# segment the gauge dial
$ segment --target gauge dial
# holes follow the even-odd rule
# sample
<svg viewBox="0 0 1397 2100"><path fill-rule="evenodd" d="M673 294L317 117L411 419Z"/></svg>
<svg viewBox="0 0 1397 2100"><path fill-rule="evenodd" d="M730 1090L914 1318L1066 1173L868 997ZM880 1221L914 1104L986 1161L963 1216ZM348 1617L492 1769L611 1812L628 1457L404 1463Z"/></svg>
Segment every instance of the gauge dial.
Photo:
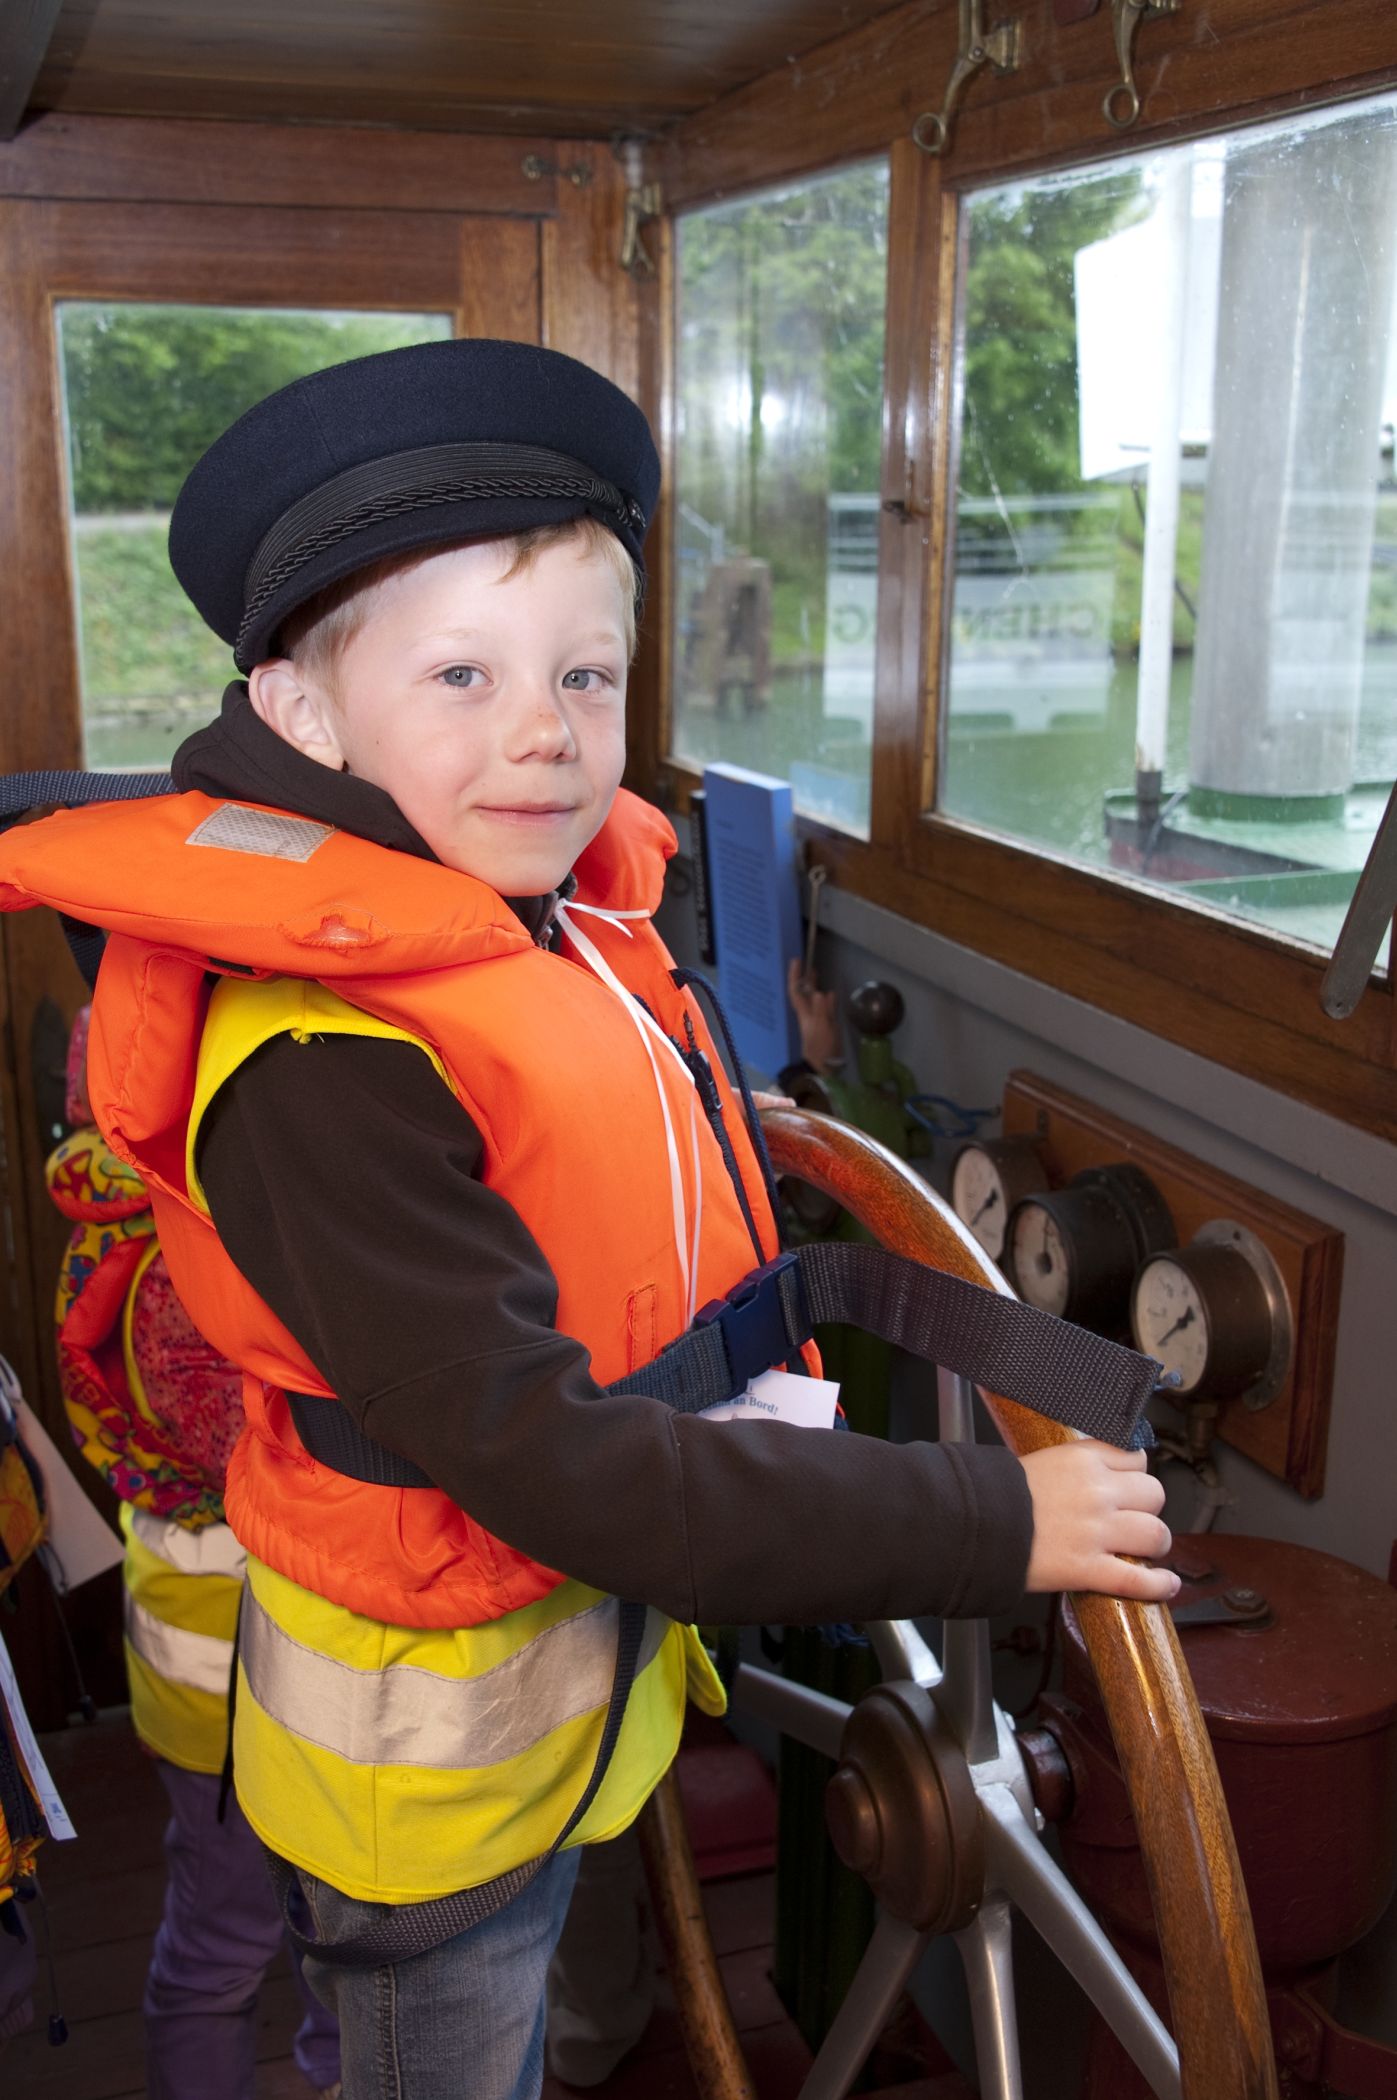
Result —
<svg viewBox="0 0 1397 2100"><path fill-rule="evenodd" d="M1176 1237L1169 1211L1153 1182L1131 1163L1085 1169L1066 1186L1027 1198L1016 1207L1009 1221L1006 1268L1021 1297L1041 1309L1108 1333L1125 1331L1132 1282L1143 1257L1172 1245Z"/></svg>
<svg viewBox="0 0 1397 2100"><path fill-rule="evenodd" d="M1143 1266L1135 1282L1132 1301L1132 1328L1139 1351L1159 1360L1166 1373L1173 1372L1179 1381L1176 1390L1182 1395L1197 1392L1206 1372L1210 1341L1208 1309L1197 1284L1177 1258L1167 1254L1154 1257Z"/></svg>
<svg viewBox="0 0 1397 2100"><path fill-rule="evenodd" d="M956 1156L951 1175L951 1207L990 1257L998 1261L1004 1254L1008 1216L1022 1198L1047 1186L1046 1172L1035 1139L1023 1136L978 1140L963 1146Z"/></svg>
<svg viewBox="0 0 1397 2100"><path fill-rule="evenodd" d="M1067 1246L1057 1219L1041 1201L1031 1198L1016 1206L1010 1229L1007 1256L1011 1278L1021 1297L1037 1308L1061 1317L1066 1313L1071 1293L1071 1277Z"/></svg>
<svg viewBox="0 0 1397 2100"><path fill-rule="evenodd" d="M1148 1259L1138 1273L1132 1293L1132 1325L1139 1348L1179 1375L1178 1395L1221 1399L1241 1397L1249 1408L1264 1407L1282 1387L1293 1353L1291 1313L1284 1280L1264 1243L1238 1223L1220 1220L1205 1225L1188 1246Z"/></svg>

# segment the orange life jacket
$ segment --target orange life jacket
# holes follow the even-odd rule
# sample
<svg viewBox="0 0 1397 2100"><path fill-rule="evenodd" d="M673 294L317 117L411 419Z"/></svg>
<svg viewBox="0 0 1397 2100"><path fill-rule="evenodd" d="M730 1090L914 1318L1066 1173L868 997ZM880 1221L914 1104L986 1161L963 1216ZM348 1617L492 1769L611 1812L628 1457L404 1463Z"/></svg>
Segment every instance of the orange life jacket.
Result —
<svg viewBox="0 0 1397 2100"><path fill-rule="evenodd" d="M308 978L429 1048L483 1137L482 1179L509 1201L542 1249L558 1282L557 1327L584 1342L602 1385L640 1367L686 1327L690 1303L720 1296L754 1265L754 1251L718 1146L675 1059L649 1052L628 1001L606 986L569 940L560 954L540 950L495 892L472 877L285 814L190 794L61 813L0 839L0 909L47 903L111 931L94 1005L88 1076L95 1115L110 1144L145 1180L174 1284L200 1331L244 1370L247 1425L228 1470L227 1518L246 1550L295 1582L367 1617L413 1627L475 1626L543 1597L562 1577L492 1537L442 1493L359 1483L310 1459L291 1422L285 1391L330 1391L299 1345L235 1269L189 1182L186 1140L211 981L220 974ZM675 839L664 817L624 791L577 867L577 904L599 914L578 922L607 966L671 1037L685 1040L686 1015L714 1067L750 1209L776 1251L759 1169L703 1026L671 979L671 960L650 923ZM686 1294L669 1156L677 1156L687 1241L702 1205L696 1277ZM662 1087L676 1144L667 1148Z"/></svg>

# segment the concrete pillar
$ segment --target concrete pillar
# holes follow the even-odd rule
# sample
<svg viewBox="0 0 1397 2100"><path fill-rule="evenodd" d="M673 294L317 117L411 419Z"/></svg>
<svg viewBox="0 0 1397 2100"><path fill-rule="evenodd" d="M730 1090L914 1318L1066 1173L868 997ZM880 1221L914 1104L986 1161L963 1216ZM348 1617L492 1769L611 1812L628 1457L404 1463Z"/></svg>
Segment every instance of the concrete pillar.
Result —
<svg viewBox="0 0 1397 2100"><path fill-rule="evenodd" d="M1308 816L1339 807L1352 779L1379 457L1379 415L1397 256L1397 128L1364 115L1229 149L1225 175L1219 320L1191 725L1190 810L1197 814Z"/></svg>

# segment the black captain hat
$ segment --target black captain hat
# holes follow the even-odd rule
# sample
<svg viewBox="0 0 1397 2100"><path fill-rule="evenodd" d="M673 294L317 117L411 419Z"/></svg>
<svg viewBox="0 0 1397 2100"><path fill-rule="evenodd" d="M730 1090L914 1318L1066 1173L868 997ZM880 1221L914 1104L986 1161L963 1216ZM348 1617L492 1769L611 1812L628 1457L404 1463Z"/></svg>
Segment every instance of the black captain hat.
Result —
<svg viewBox="0 0 1397 2100"><path fill-rule="evenodd" d="M384 557L476 535L503 535L588 514L610 529L642 568L641 546L659 494L659 461L645 416L622 391L594 370L561 353L515 342L463 338L419 344L332 366L296 381L251 408L202 455L183 485L171 517L169 551L174 573L204 619L230 645L243 672L274 653L278 627L294 609L327 586Z"/></svg>

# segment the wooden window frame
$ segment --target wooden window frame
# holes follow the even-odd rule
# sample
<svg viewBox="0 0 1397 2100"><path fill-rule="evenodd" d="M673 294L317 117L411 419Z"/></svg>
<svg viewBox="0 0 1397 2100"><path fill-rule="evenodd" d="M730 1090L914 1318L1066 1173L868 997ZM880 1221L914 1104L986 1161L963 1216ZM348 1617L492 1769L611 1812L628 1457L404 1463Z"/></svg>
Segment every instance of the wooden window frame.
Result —
<svg viewBox="0 0 1397 2100"><path fill-rule="evenodd" d="M954 488L955 366L961 199L966 192L1383 90L1397 78L1397 49L1385 0L1186 0L1180 14L1146 24L1135 45L1143 118L1124 134L1105 124L1101 100L1117 76L1109 9L1062 28L1045 0L1022 13L1027 53L1019 73L971 83L946 158L935 161L911 144L912 122L939 101L955 55L957 8L901 8L812 55L798 73L767 77L680 126L663 155L662 180L670 213L884 152L891 154L890 255L871 840L860 843L815 820L800 821L811 850L848 889L1020 972L1389 1140L1397 1139L1397 1028L1391 979L1374 980L1349 1021L1332 1022L1318 1004L1324 959L1275 934L1107 871L1079 866L933 811ZM655 774L682 805L698 777L681 763L660 755ZM656 756L669 752L669 664L662 665ZM673 322L666 331L660 394L673 404ZM661 310L673 315L673 242L666 243ZM673 572L671 524L660 546L667 604Z"/></svg>
<svg viewBox="0 0 1397 2100"><path fill-rule="evenodd" d="M550 344L597 366L633 394L640 391L640 289L617 268L625 209L625 173L607 145L568 142L568 167L586 166L587 182L558 180L554 142L182 120L41 116L0 149L0 418L11 440L0 488L0 628L7 640L7 696L0 714L0 772L76 766L82 738L54 304L65 299L164 300L221 306L322 306L450 312L458 333L495 332ZM0 1293L8 1307L4 1346L31 1401L60 1445L67 1436L52 1339L51 1297L68 1227L45 1193L43 1165L50 1144L39 1113L39 1086L62 1067L53 1049L85 994L52 913L24 912L0 919L0 1118L4 1155ZM69 1701L55 1622L21 1616L11 1640L30 1712L40 1727L61 1726ZM67 1618L99 1697L120 1697L119 1620L109 1578L69 1600ZM109 1514L113 1505L93 1476L89 1488Z"/></svg>

